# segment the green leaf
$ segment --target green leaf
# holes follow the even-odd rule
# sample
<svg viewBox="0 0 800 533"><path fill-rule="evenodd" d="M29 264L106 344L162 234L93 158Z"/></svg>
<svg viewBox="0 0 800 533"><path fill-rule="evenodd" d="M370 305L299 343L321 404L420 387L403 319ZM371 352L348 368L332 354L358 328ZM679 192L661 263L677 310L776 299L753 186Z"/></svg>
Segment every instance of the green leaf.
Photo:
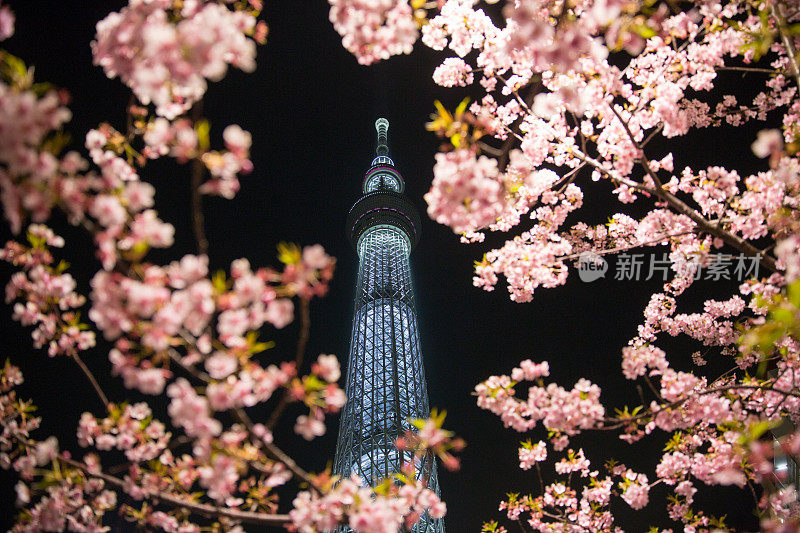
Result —
<svg viewBox="0 0 800 533"><path fill-rule="evenodd" d="M15 80L20 78L24 78L27 74L28 70L23 60L5 51L0 51L0 68L5 76L8 76L9 79Z"/></svg>
<svg viewBox="0 0 800 533"><path fill-rule="evenodd" d="M309 374L304 380L304 384L307 391L319 391L325 389L327 383L321 380L313 374Z"/></svg>
<svg viewBox="0 0 800 533"><path fill-rule="evenodd" d="M631 30L642 38L647 39L653 37L658 34L654 29L649 26L645 24L641 24L637 25L631 26Z"/></svg>
<svg viewBox="0 0 800 533"><path fill-rule="evenodd" d="M287 265L292 264L296 264L300 263L302 256L299 246L293 243L282 242L277 245L278 253L278 260Z"/></svg>
<svg viewBox="0 0 800 533"><path fill-rule="evenodd" d="M199 151L204 152L208 151L210 144L210 124L208 120L202 119L196 123L194 128L197 135Z"/></svg>
<svg viewBox="0 0 800 533"><path fill-rule="evenodd" d="M778 423L766 420L762 420L757 423L749 428L749 435L752 440L757 440L765 433L778 425Z"/></svg>
<svg viewBox="0 0 800 533"><path fill-rule="evenodd" d="M217 293L223 293L227 291L227 286L226 275L224 271L218 269L215 273L212 279L212 284L214 288Z"/></svg>

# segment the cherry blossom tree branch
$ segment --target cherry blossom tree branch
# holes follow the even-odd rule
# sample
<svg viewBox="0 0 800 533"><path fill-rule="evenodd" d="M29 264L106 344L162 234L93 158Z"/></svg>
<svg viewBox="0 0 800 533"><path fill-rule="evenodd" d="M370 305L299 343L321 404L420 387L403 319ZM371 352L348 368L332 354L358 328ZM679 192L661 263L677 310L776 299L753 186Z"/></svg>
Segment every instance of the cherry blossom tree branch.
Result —
<svg viewBox="0 0 800 533"><path fill-rule="evenodd" d="M665 189L660 179L653 170L643 148L636 140L626 121L622 117L614 105L608 106L618 119L625 130L629 138L639 152L638 162L656 186L653 190L654 194L663 200L676 211L692 219L698 226L700 230L719 238L724 242L751 257L758 257L761 264L765 267L774 272L778 271L775 259L770 256L762 254L762 251L742 238L723 229L720 225L711 222L670 192Z"/></svg>
<svg viewBox="0 0 800 533"><path fill-rule="evenodd" d="M236 408L233 412L235 418L247 429L254 441L263 443L266 450L273 458L282 463L298 478L310 485L316 492L320 492L314 483L312 476L307 472L298 466L296 462L278 447L272 443L267 443L260 437L255 429L255 425L252 420L243 408ZM173 350L170 350L170 356L173 361L197 379L205 383L210 382L210 376L202 372L184 365L180 360L180 355ZM301 304L301 309L304 307L308 310L308 301L300 300L306 304ZM282 402L289 403L285 392L281 399ZM270 418L271 421L277 410L277 406ZM308 323L308 317L306 312L305 322ZM307 330L305 335L307 343L308 334ZM302 353L298 346L298 354ZM274 421L280 417L280 412ZM281 412L286 408L284 404ZM305 314L301 311L301 315Z"/></svg>
<svg viewBox="0 0 800 533"><path fill-rule="evenodd" d="M778 267L774 258L768 255L764 255L761 250L740 237L721 228L704 217L668 191L660 188L656 193L659 197L663 199L674 209L678 212L687 216L693 220L701 230L705 232L721 239L727 244L737 249L746 255L753 257L758 257L761 264L768 269L774 272L778 272Z"/></svg>
<svg viewBox="0 0 800 533"><path fill-rule="evenodd" d="M265 442L259 435L252 420L242 408L236 408L233 412L238 421L244 425L247 429L254 441L263 443L266 451L274 458L283 464L298 478L308 484L311 489L321 495L321 492L314 482L314 480L310 474L298 466L296 462L272 442Z"/></svg>
<svg viewBox="0 0 800 533"><path fill-rule="evenodd" d="M774 69L762 68L754 67L732 66L719 66L714 69L720 71L733 71L747 73L758 73L770 75L776 75L781 73L781 71Z"/></svg>
<svg viewBox="0 0 800 533"><path fill-rule="evenodd" d="M193 231L199 254L203 255L207 255L209 245L205 231L205 222L203 208L202 196L200 190L204 174L204 166L201 158L194 158L191 163L191 191L192 223ZM199 100L192 109L193 122L197 123L200 119L202 115L202 100Z"/></svg>
<svg viewBox="0 0 800 533"><path fill-rule="evenodd" d="M786 19L784 15L784 3L777 1L771 2L770 9L781 37L781 40L786 50L792 70L792 74L800 90L800 66L798 66L797 51L791 36L788 31Z"/></svg>
<svg viewBox="0 0 800 533"><path fill-rule="evenodd" d="M654 128L652 132L643 140L641 144L643 147L648 145L651 140L662 131L663 131L663 124L659 124L656 128Z"/></svg>
<svg viewBox="0 0 800 533"><path fill-rule="evenodd" d="M209 518L219 518L223 517L247 523L266 526L281 526L291 523L290 515L283 514L271 514L238 510L230 508L217 507L213 505L188 501L170 493L149 491L147 497L155 503L162 502L185 509L193 513ZM85 464L60 455L59 461L72 467L80 470L87 476L102 480L109 484L121 489L125 490L126 483L121 479L101 472L94 471Z"/></svg>
<svg viewBox="0 0 800 533"><path fill-rule="evenodd" d="M776 389L771 386L757 385L731 384L717 387L698 392L693 395L689 395L661 406L654 411L646 410L639 414L622 419L610 418L604 419L604 422L611 423L594 429L605 430L610 430L617 429L632 422L654 416L666 410L671 409L680 405L691 399L694 395L699 396L703 396L720 392L739 390L749 390L754 392L761 391L776 393L788 397L800 398L800 392L786 391L780 389Z"/></svg>
<svg viewBox="0 0 800 533"><path fill-rule="evenodd" d="M310 333L310 307L308 299L300 298L300 328L295 357L295 368L299 371L303 362L306 348ZM266 424L267 429L271 431L275 426L290 402L289 398L285 390L282 394L278 404L271 414Z"/></svg>
<svg viewBox="0 0 800 533"><path fill-rule="evenodd" d="M86 365L76 351L71 356L87 378L106 409L107 410L109 409L110 403L106 395L103 391L92 372Z"/></svg>
<svg viewBox="0 0 800 533"><path fill-rule="evenodd" d="M617 176L608 169L603 166L600 162L573 146L571 154L581 161L593 167L610 179L625 185L646 194L654 194L655 190L635 181L623 177Z"/></svg>
<svg viewBox="0 0 800 533"><path fill-rule="evenodd" d="M298 371L299 371L304 359L306 348L310 334L310 308L309 299L301 298L299 303L300 309L300 331L296 349L295 360L295 364Z"/></svg>
<svg viewBox="0 0 800 533"><path fill-rule="evenodd" d="M685 231L680 233L664 235L660 238L635 244L628 246L621 246L609 249L597 251L593 251L594 254L599 256L622 252L624 252L638 248L651 245L655 245L669 239L686 235L693 233L692 231ZM583 252L568 255L560 257L561 260L567 260L579 258Z"/></svg>
<svg viewBox="0 0 800 533"><path fill-rule="evenodd" d="M283 464L297 477L313 488L316 492L320 492L314 483L312 476L304 470L290 457L278 447L272 443L265 443L256 430L252 420L243 408L237 408L233 412L235 418L246 427L251 436L255 441L264 443L265 448L272 457ZM302 362L310 333L310 320L309 301L301 298L300 303L301 326L295 361L299 366ZM169 349L170 359L195 378L205 383L210 382L210 376L203 372L183 364L180 355L175 350ZM289 401L285 391L280 403L272 413L269 420L276 424ZM267 429L272 430L271 426L267 425Z"/></svg>
<svg viewBox="0 0 800 533"><path fill-rule="evenodd" d="M210 376L206 373L192 366L184 364L182 360L182 356L173 348L169 348L168 351L170 358L173 362L190 375L196 379L205 383L210 382Z"/></svg>

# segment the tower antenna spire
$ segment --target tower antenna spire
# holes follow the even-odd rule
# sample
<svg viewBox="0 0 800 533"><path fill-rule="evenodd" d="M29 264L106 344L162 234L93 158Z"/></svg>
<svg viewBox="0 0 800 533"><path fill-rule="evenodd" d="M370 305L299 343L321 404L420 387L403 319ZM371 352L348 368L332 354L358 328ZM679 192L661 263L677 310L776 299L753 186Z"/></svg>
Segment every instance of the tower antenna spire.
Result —
<svg viewBox="0 0 800 533"><path fill-rule="evenodd" d="M375 122L375 127L377 131L377 135L375 155L378 156L388 156L388 135L389 121L385 118L380 118Z"/></svg>

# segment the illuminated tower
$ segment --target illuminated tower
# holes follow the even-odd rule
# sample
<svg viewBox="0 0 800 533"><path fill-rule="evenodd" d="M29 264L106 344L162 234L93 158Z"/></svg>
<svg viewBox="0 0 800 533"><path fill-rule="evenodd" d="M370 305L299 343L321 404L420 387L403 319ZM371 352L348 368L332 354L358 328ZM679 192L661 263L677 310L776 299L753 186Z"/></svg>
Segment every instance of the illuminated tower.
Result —
<svg viewBox="0 0 800 533"><path fill-rule="evenodd" d="M409 256L420 235L420 216L404 194L404 180L388 156L387 140L388 120L381 118L376 121L377 139L376 155L363 181L361 198L353 205L347 218L347 231L360 259L355 299L355 309L347 373L346 392L348 400L343 410L334 466L334 473L347 478L355 472L370 486L398 471L403 463L412 459L407 453L395 449L395 440L410 427L409 418L428 418L430 412L421 355ZM428 479L429 487L438 493L438 483L434 458L428 457L418 467L418 472ZM442 520L433 520L426 514L414 529L415 533L439 533L444 531Z"/></svg>

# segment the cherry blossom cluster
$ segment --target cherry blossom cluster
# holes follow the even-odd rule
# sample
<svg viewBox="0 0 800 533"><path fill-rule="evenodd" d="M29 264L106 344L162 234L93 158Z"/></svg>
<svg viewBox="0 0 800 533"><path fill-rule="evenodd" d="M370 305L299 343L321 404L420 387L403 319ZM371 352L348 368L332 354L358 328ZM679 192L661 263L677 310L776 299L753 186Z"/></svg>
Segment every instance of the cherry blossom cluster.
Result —
<svg viewBox="0 0 800 533"><path fill-rule="evenodd" d="M541 495L535 497L531 495L509 494L507 499L500 503L499 510L505 511L508 518L521 524L526 523L536 532L580 530L597 531L610 529L613 524L613 518L609 510L614 484L613 478L619 475L619 466L612 468L609 475L601 478L597 470L589 471L590 462L584 457L582 450L575 452L570 449L566 458L555 465L556 470L559 475L567 474L567 478L550 484L541 488ZM484 523L482 531L491 532L507 531L494 522ZM581 491L572 486L574 479L587 480ZM573 473L579 474L576 479Z"/></svg>
<svg viewBox="0 0 800 533"><path fill-rule="evenodd" d="M32 479L35 467L47 464L53 457L57 449L57 442L53 439L39 445L28 446L30 433L39 427L42 418L29 415L30 409L24 402L18 399L14 388L23 383L23 376L19 369L6 360L0 371L0 412L4 421L3 430L0 434L0 465L5 469L12 468L19 473L22 478L28 480Z"/></svg>
<svg viewBox="0 0 800 533"><path fill-rule="evenodd" d="M249 9L230 9L229 2L199 1L192 2L131 0L121 11L112 13L97 24L97 35L92 47L94 63L102 67L109 78L119 77L145 105L154 103L158 115L171 119L185 112L205 94L208 80L217 81L225 76L229 64L249 73L255 70L256 42L250 37L255 35L257 21Z"/></svg>
<svg viewBox="0 0 800 533"><path fill-rule="evenodd" d="M431 189L425 196L429 216L438 222L449 225L458 233L473 231L495 222L502 209L505 193L503 184L499 181L496 162L484 156L477 158L469 150L460 150L451 152L438 154L435 170L435 177Z"/></svg>
<svg viewBox="0 0 800 533"><path fill-rule="evenodd" d="M38 95L27 86L31 83L20 77L25 75L25 65L12 60L12 56L4 56L1 60L5 70L17 71L14 79L0 79L0 121L3 125L0 129L0 201L6 218L9 222L14 233L19 233L29 215L36 222L45 222L49 216L60 190L66 185L70 176L85 168L85 164L77 153L71 152L60 158L43 146L63 124L70 120L71 112L64 106L66 95L53 89ZM10 13L7 6L2 6L0 13ZM0 21L0 34L4 31ZM0 19L5 20L7 15L2 15Z"/></svg>
<svg viewBox="0 0 800 533"><path fill-rule="evenodd" d="M518 449L518 453L520 464L520 468L524 470L529 470L537 463L546 460L547 456L547 450L546 443L540 441L534 444L529 440L521 443L521 447Z"/></svg>
<svg viewBox="0 0 800 533"><path fill-rule="evenodd" d="M34 346L38 348L46 347L50 356L61 354L71 355L95 346L95 333L87 330L88 326L81 322L78 310L85 304L85 298L76 292L76 281L66 270L65 262L55 263L49 247L62 248L65 242L44 225L32 224L27 231L28 246L10 240L0 252L0 258L21 269L12 276L6 287L6 303L14 303L13 318L25 326L35 326L32 335Z"/></svg>
<svg viewBox="0 0 800 533"><path fill-rule="evenodd" d="M86 147L101 173L87 172L89 165L77 152L62 153L66 139L60 129L72 116L66 107L67 93L32 87L29 73L21 60L5 53L2 58L4 75L0 83L0 115L4 116L0 154L0 200L13 231L18 234L26 218L45 223L55 205L61 208L73 224L99 224L103 231L95 231L101 262L112 269L119 256L141 255L143 248L170 246L175 230L158 219L153 209L153 187L141 181L134 165L142 167L147 159L169 154L182 161L195 158L211 175L201 186L201 192L231 198L239 189L238 175L250 172L250 134L237 126L229 126L223 133L226 150L209 150L209 124L203 120L174 119L187 110L205 93L205 78L220 79L230 63L248 69L254 68L255 41L245 35L252 35L261 42L266 28L254 19L261 4L255 0L252 6L213 2L133 2L120 13L113 13L99 25L94 57L111 77L118 75L143 93L137 93L144 103L154 102L170 118L148 117L148 108L130 106L132 126L124 136L105 123L86 134ZM141 155L136 150L140 136L145 145Z"/></svg>
<svg viewBox="0 0 800 533"><path fill-rule="evenodd" d="M528 396L524 401L516 397L515 385L518 383L509 376L493 376L475 387L478 406L499 416L506 427L510 427L519 432L524 432L534 428L540 423L554 435L552 441L557 450L561 450L567 445L569 436L576 435L583 430L595 428L604 419L605 409L599 401L601 388L585 379L580 379L571 390L567 390L553 383L543 386L541 378L549 375L549 368L547 362L536 364L528 359L512 372L512 376L518 375L525 380L538 382L528 389Z"/></svg>
<svg viewBox="0 0 800 533"><path fill-rule="evenodd" d="M310 440L325 433L326 429L324 422L325 413L336 413L342 408L346 400L344 392L336 385L341 375L339 362L335 355L320 354L316 362L312 364L311 374L300 379L295 378L288 387L292 397L304 403L309 409L309 415L301 415L297 418L294 431L305 439Z"/></svg>
<svg viewBox="0 0 800 533"><path fill-rule="evenodd" d="M524 432L534 429L540 422L546 428L555 452L564 450L570 436L592 429L622 429L621 439L632 443L657 429L673 435L655 471L658 480L673 488L675 495L668 507L671 518L689 527L706 527L718 524L720 520L693 508L694 483L701 481L706 485L734 485L742 487L748 482L765 482L777 475L771 441L758 440L769 425L757 430L754 421L775 425L784 417L794 418L800 407L796 392L798 373L796 355L777 363L777 374L767 379L734 379L729 375L710 383L705 379L669 368L664 351L645 344L625 348L623 370L630 379L645 377L660 381L656 400L632 410L617 410L615 417L607 417L596 393L585 383L582 395L578 384L571 395L553 383L543 387L542 378L549 374L549 365L525 360L507 376L495 376L476 387L479 406L497 414L505 425ZM617 468L619 495L633 509L642 509L649 503L650 484L647 475ZM557 475L576 473L593 479L589 487L603 487L610 492L613 482L596 480L582 451L570 450L554 464ZM553 514L535 514L543 505L523 498L506 501L501 508L507 510L510 519L516 520L522 512L533 512L531 527L546 532ZM544 440L534 444L529 438L518 450L521 470L540 469L549 454ZM576 493L558 482L543 490L544 505L573 505ZM569 512L564 512L564 523L592 523L613 524L613 517L605 512L600 516L565 519ZM797 434L790 434L783 442L784 456L797 456ZM515 386L522 381L533 381L538 384L529 388L527 401L517 400ZM772 511L764 503L765 523L789 512L786 503ZM797 343L783 342L783 349L797 355ZM768 491L765 502L784 493ZM575 509L599 509L583 503ZM578 407L580 401L590 402Z"/></svg>
<svg viewBox="0 0 800 533"><path fill-rule="evenodd" d="M393 55L410 54L419 34L417 22L408 0L329 0L331 7L329 17L335 29L342 37L342 44L349 51L354 54L360 64L368 65L380 60L387 59Z"/></svg>
<svg viewBox="0 0 800 533"><path fill-rule="evenodd" d="M93 48L96 62L130 86L142 104L155 104L156 114L136 103L130 107L126 134L105 123L85 134L85 146L93 167L75 151L61 156L65 143L61 128L69 118L64 96L43 85L31 87L31 73L19 59L3 53L0 112L7 115L0 132L8 141L0 152L0 195L15 233L29 219L44 222L55 206L93 235L102 267L91 280L89 319L113 346L109 352L112 374L121 377L125 387L166 399L168 420L155 420L150 403L111 402L77 352L94 346L94 334L77 314L87 299L75 292L77 284L50 252L65 242L41 223L29 226L27 246L11 240L2 251L2 258L20 269L6 289L9 300L18 300L14 318L33 327L36 346L48 345L50 353L73 355L106 410L101 416L85 411L77 426L79 445L94 449L79 462L67 452L60 453L54 436L38 443L28 436L40 424L29 403L17 401L10 387L21 382L19 371L7 364L0 372L0 466L14 468L23 480L16 488L22 510L15 530L105 531L102 514L112 509L141 528L186 533L199 533L202 527L189 521L195 514L216 530L241 531L241 521L270 525L287 525L287 515L279 515L277 489L293 478L318 488L313 496L325 498L333 488L318 481L331 476L308 474L273 442L272 428L291 402L302 403L309 411L297 417L295 431L309 440L326 432L324 416L338 412L345 403L339 363L335 355L321 354L301 376L310 300L326 295L336 262L320 245L302 247L282 242L277 252L283 268L253 268L246 259L234 261L228 273L209 274L207 254L190 254L163 266L146 260L150 248L172 246L174 227L162 221L154 208L155 189L140 177L148 160L169 155L180 163L192 161L194 174L204 170L211 176L196 192L232 197L239 189L238 174L250 172L251 135L234 124L222 132L225 150L211 150L208 121L182 116L204 94L207 80L221 79L229 65L252 71L255 42L262 42L267 28L254 22L262 2L184 2L131 0L126 8L101 21ZM384 485L358 504L346 507L342 520L351 521L358 532L414 524L425 511L440 518L446 510L443 502L409 471L404 489ZM296 310L300 318L297 355L292 363L270 355L275 343L258 340L266 326L283 329L294 321ZM272 401L273 414L266 424L253 424L246 409ZM126 459L123 463L104 470L96 453ZM0 23L6 25L10 12L0 6ZM446 444L438 441L430 446L444 453ZM421 432L435 441L438 429Z"/></svg>
<svg viewBox="0 0 800 533"><path fill-rule="evenodd" d="M322 497L308 491L300 492L293 502L294 508L290 514L293 524L299 533L310 533L335 529L340 524L346 524L357 532L393 533L404 527L410 530L426 511L432 518L440 518L445 515L446 507L436 494L419 481L408 482L399 486L389 481L375 489L364 487L361 480L355 475L351 478L341 480L332 490Z"/></svg>
<svg viewBox="0 0 800 533"><path fill-rule="evenodd" d="M460 463L449 451L461 451L465 444L451 432L442 428L446 413L434 410L428 419L410 420L411 428L395 442L396 446L407 460L400 467L400 471L370 487L356 475L343 479L321 474L316 477L314 484L320 490L300 492L295 499L290 514L296 531L312 533L316 531L332 530L341 525L347 525L358 533L380 532L391 533L400 530L411 530L424 514L436 519L445 516L446 506L433 491L427 488L427 479L420 475L420 465L425 461L433 461L433 455L437 455L448 469L456 470ZM321 358L311 369L319 374ZM338 374L338 364L334 370Z"/></svg>
<svg viewBox="0 0 800 533"><path fill-rule="evenodd" d="M70 110L63 106L66 96L53 90L41 94L30 87L30 79L11 76L0 81L0 114L6 116L0 136L5 136L0 153L0 193L5 215L14 233L19 233L27 219L45 223L55 206L59 206L73 224L98 225L95 235L99 250L98 255L106 268L112 268L121 255L140 254L146 247L165 247L172 243L174 228L160 221L153 209L153 187L142 181L127 159L119 156L124 152L121 136L106 124L86 135L86 148L100 172L88 171L89 163L73 150L61 155L65 138L60 128L71 118ZM5 54L2 59L10 64L8 70L19 69L24 73L25 67L20 60Z"/></svg>
<svg viewBox="0 0 800 533"><path fill-rule="evenodd" d="M437 154L432 190L427 197L432 217L466 235L468 243L483 240L474 230L508 231L518 225L525 214L543 222L477 262L475 284L490 291L505 274L513 300L528 301L536 287L561 285L567 280L567 262L587 250L601 253L670 243L676 264L704 247L695 220L668 210L655 210L614 240L602 226L590 231L582 222L559 232L560 214L547 209L554 192L563 190L563 181L587 166L593 169L593 179L609 179L619 200L628 204L641 195L660 198L670 207L678 206L674 195L687 194L696 203L698 212L710 220L725 220L724 230L747 241L763 237L779 221L771 214L790 201L774 170L746 177L718 166L696 172L689 168L675 176L673 153L645 160L642 145L658 132L667 137L686 134L691 128L715 125L702 119L705 104L684 96L686 89L709 92L727 56L737 58L747 38L731 20L742 8L733 6L717 12L701 5L697 13L669 16L661 9L643 25L631 22L633 4L609 3L597 5L520 2L505 7L506 27L495 26L490 17L470 2L448 1L423 30L423 42L436 49L450 48L458 57L446 59L433 78L444 85L461 85L478 71L487 95L470 107L476 128L501 140L517 140L521 151L511 150L503 167L487 174L495 184L490 200L472 205L470 170L462 169L463 182L450 183L452 153ZM796 90L782 78L757 99L758 116L789 103ZM592 37L604 33L610 50L624 48L635 51L628 67L622 70L605 59L609 52ZM564 179L548 176L532 197L526 176L541 178L542 164L564 169ZM546 91L529 90L529 101L520 93L539 75ZM453 146L461 151L469 137L448 133ZM462 58L476 48L480 53L472 68ZM723 24L725 32L703 33L703 26ZM473 224L465 224L463 214L473 210L479 215ZM769 146L755 145L759 152L776 153L774 140ZM480 135L471 137L473 153L486 146L475 141ZM637 165L646 171L640 181L632 177ZM685 43L676 50L666 44L672 41ZM572 196L583 197L576 184ZM559 9L569 10L571 16L561 16ZM641 32L655 34L645 40ZM781 164L794 165L792 157ZM580 199L569 211L580 208Z"/></svg>
<svg viewBox="0 0 800 533"><path fill-rule="evenodd" d="M336 262L319 247L307 247L303 250L286 245L280 257L286 262L283 273L264 268L254 272L246 259L234 261L229 280L219 274L212 280L208 278L208 257L189 255L164 267L143 263L134 278L118 272L99 271L92 281L92 306L88 315L108 340L116 341L109 355L114 373L123 377L125 385L147 394L160 395L174 373L168 368L171 362L193 376L200 376L205 384L204 394L198 394L185 378L177 379L167 390L172 421L192 436L219 434L221 427L212 412L251 406L268 401L279 388L286 387L293 399L306 402L313 416L298 419L298 430L308 437L324 433L323 412L337 412L344 403L344 395L336 384L340 374L335 356L321 356L312 369L315 373L300 380L292 363L261 365L254 356L271 346L259 341L257 331L267 322L276 328L286 327L293 319L294 305L290 297L308 298L325 293Z"/></svg>
<svg viewBox="0 0 800 533"><path fill-rule="evenodd" d="M203 122L193 125L189 119L183 118L171 122L161 116L149 121L144 128L143 140L145 144L142 154L146 157L154 159L166 155L173 157L182 162L198 158L210 173L210 179L201 185L200 192L232 199L239 190L240 186L238 174L246 174L253 170L252 163L249 158L252 139L250 134L237 125L227 126L222 133L226 151L203 151L207 141L203 137L207 123Z"/></svg>
<svg viewBox="0 0 800 533"><path fill-rule="evenodd" d="M21 479L15 487L17 503L28 507L28 512L14 525L13 532L61 531L65 530L102 532L110 529L103 526L102 518L106 511L115 507L117 500L116 493L107 489L104 480L85 476L82 472L63 465L57 468L50 465L60 461L58 443L54 436L42 441L35 441L30 434L39 427L40 418L31 416L32 403L18 399L14 388L23 383L23 376L19 369L6 361L0 372L0 417L3 421L3 430L0 436L0 467L5 469L12 468L19 473ZM34 490L40 493L38 499L34 501ZM49 482L40 484L46 477ZM38 490L32 487L45 487Z"/></svg>
<svg viewBox="0 0 800 533"><path fill-rule="evenodd" d="M457 438L452 431L444 430L442 426L447 413L443 411L439 413L435 408L428 419L414 419L410 421L412 427L406 431L404 435L396 439L395 445L399 450L412 452L414 457L409 466L413 469L413 463L433 454L440 459L442 466L451 471L457 471L460 467L460 460L450 452L460 452L466 445L463 439Z"/></svg>
<svg viewBox="0 0 800 533"><path fill-rule="evenodd" d="M10 37L14 34L15 16L8 6L0 6L0 40L4 40Z"/></svg>
<svg viewBox="0 0 800 533"><path fill-rule="evenodd" d="M103 515L117 505L117 496L115 492L106 489L105 481L97 478L84 479L79 473L59 480L56 484L49 486L38 502L30 506L30 515L16 524L12 530L16 533L31 533L43 531L62 531L66 530L102 532L110 530L109 526L103 526ZM17 499L26 504L27 489L19 486Z"/></svg>
<svg viewBox="0 0 800 533"><path fill-rule="evenodd" d="M266 459L262 453L256 451L260 446L248 447L248 431L234 425L230 430L220 433L217 438L201 439L196 442L192 455L186 454L177 457L169 450L163 451L158 458L158 464L154 469L154 463L131 464L125 477L125 491L136 500L142 500L159 493L186 494L199 487L211 501L234 508L244 504L246 495L248 505L257 506L272 512L276 507L272 490L285 484L291 477L291 473L283 464ZM165 513L169 520L174 521L174 527L165 529L178 531L178 523L173 513ZM245 475L252 468L259 476Z"/></svg>
<svg viewBox="0 0 800 533"><path fill-rule="evenodd" d="M98 421L94 416L87 412L82 415L78 427L78 436L79 444L85 447L92 445L99 450L106 450L117 449L123 451L127 459L132 462L143 462L157 458L166 447L170 438L170 434L166 432L164 424L152 418L151 409L144 403L111 407L109 416Z"/></svg>

